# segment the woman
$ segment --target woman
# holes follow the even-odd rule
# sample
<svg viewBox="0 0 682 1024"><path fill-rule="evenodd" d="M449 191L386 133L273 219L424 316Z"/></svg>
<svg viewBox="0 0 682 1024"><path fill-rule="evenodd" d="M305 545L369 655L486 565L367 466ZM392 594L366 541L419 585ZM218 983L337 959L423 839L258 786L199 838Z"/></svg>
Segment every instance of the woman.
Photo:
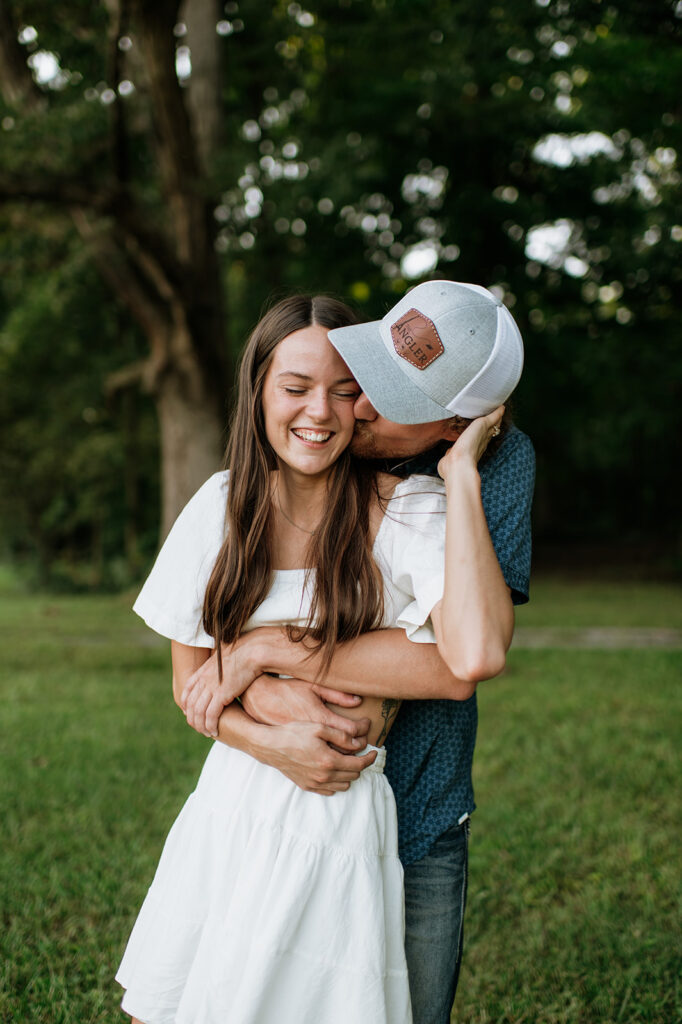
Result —
<svg viewBox="0 0 682 1024"><path fill-rule="evenodd" d="M179 517L135 606L148 624L172 640L174 693L178 701L188 678L215 646L234 643L245 630L285 622L328 663L335 644L380 625L403 627L415 641L434 642L430 619L443 632L452 598L442 580L445 557L445 502L442 488L426 477L399 482L352 459L347 449L354 429L353 406L360 390L327 338L327 330L354 322L351 312L332 299L295 297L275 305L253 331L242 361L238 401L227 456L228 472L217 474L204 485ZM382 772L384 748L360 753L361 777L332 801L298 789L282 774L218 742L210 751L197 787L171 830L153 883L132 934L117 978L126 989L122 1007L143 1024L276 1024L365 1020L377 1024L409 1024L411 1019L402 932L402 871L397 855L395 804ZM369 743L380 745L388 728L378 699L362 706L371 719Z"/></svg>

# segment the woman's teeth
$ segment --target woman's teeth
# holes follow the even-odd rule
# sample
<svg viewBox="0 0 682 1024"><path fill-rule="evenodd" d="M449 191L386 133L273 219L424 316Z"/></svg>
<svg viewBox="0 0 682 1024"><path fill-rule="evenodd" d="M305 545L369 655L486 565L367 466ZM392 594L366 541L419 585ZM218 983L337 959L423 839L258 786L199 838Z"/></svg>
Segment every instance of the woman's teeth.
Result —
<svg viewBox="0 0 682 1024"><path fill-rule="evenodd" d="M331 432L318 432L299 428L292 431L296 436L303 440L311 442L326 442L331 436Z"/></svg>

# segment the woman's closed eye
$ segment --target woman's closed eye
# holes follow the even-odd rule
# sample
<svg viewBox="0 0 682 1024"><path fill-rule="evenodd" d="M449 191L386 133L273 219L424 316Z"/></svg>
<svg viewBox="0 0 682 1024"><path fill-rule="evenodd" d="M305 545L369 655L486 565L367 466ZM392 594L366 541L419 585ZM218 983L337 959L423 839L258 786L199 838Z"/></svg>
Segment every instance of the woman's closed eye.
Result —
<svg viewBox="0 0 682 1024"><path fill-rule="evenodd" d="M347 390L337 391L333 393L335 397L355 401L359 397L360 392L356 390L351 391Z"/></svg>
<svg viewBox="0 0 682 1024"><path fill-rule="evenodd" d="M361 392L354 390L336 390L332 392L333 397L345 400L349 400L356 401L360 393ZM287 385L283 387L283 391L287 394L295 396L300 396L305 394L307 390L303 387Z"/></svg>

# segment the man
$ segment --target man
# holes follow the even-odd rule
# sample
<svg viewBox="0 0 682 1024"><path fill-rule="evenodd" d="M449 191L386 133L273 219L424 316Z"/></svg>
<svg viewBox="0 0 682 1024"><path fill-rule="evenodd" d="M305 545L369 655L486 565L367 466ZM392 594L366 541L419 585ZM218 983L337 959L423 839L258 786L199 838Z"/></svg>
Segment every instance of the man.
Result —
<svg viewBox="0 0 682 1024"><path fill-rule="evenodd" d="M388 696L405 700L387 741L387 775L397 800L401 859L405 870L406 949L415 1024L447 1024L455 994L462 951L462 926L466 892L469 819L474 807L471 771L477 720L476 683L491 674L482 668L444 666L433 644L411 644L400 630L381 630L339 646L323 688L314 684L317 665L278 628L248 639L222 663L225 674L244 677L243 709L232 704L221 715L222 736L229 721L228 742L279 769L303 788L329 795L348 786L368 760L343 753L364 745L363 726L335 714L328 703L351 705L361 696ZM491 293L477 286L438 281L421 284L405 296L380 322L332 330L330 337L363 389L354 409L358 422L352 449L358 456L382 460L382 467L404 477L418 471L436 476L439 457L459 438L471 418L486 416L508 398L523 368L521 337L510 313ZM483 505L491 537L484 537L481 572L485 575L494 551L508 588L510 605L527 601L530 560L530 508L534 476L534 454L529 439L509 423L494 450L479 465L480 483L470 501ZM215 735L221 704L210 702L210 685L217 674L214 658L191 680L184 702L189 723L200 731ZM263 727L253 722L288 725L273 748ZM262 679L264 671L291 675L292 681ZM299 722L317 722L317 730L301 732Z"/></svg>

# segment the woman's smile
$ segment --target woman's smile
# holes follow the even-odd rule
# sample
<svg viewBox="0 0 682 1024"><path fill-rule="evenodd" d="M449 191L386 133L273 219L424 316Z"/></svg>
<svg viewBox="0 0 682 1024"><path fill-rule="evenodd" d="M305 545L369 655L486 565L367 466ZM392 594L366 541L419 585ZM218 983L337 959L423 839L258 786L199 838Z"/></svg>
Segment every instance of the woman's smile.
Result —
<svg viewBox="0 0 682 1024"><path fill-rule="evenodd" d="M328 431L322 432L307 428L292 428L292 433L300 440L306 444L316 447L323 447L333 435L333 432Z"/></svg>
<svg viewBox="0 0 682 1024"><path fill-rule="evenodd" d="M283 339L275 350L264 381L262 405L267 438L277 458L280 470L305 476L309 481L317 477L326 478L340 455L350 443L355 425L353 406L359 394L359 388L346 365L328 340L326 329L318 325L313 325L294 332Z"/></svg>

